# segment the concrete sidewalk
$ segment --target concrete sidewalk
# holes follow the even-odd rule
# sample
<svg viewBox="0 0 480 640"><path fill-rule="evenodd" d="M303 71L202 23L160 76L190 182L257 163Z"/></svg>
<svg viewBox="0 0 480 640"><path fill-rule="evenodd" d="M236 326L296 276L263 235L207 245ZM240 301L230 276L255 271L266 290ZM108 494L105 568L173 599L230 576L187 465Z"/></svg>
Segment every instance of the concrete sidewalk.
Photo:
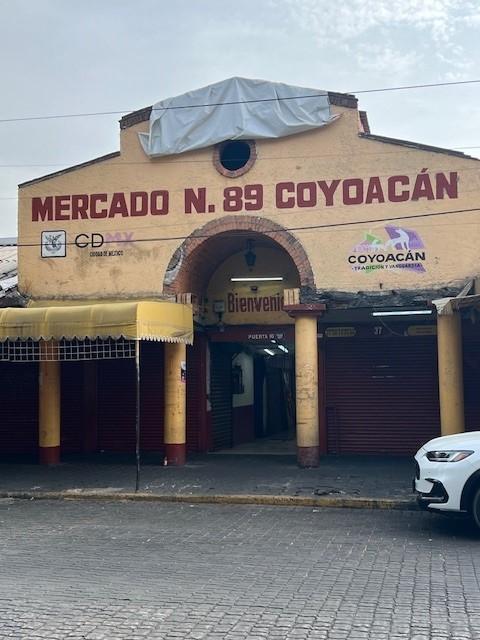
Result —
<svg viewBox="0 0 480 640"><path fill-rule="evenodd" d="M70 458L60 465L51 467L28 464L0 464L0 498L80 498L135 499L192 502L213 502L363 507L380 508L415 508L411 487L414 468L412 458L379 456L324 456L317 469L299 469L294 456L236 455L210 455L192 456L185 467L163 466L160 459L145 458L141 466L139 493L135 493L135 466L133 458L97 457L81 461Z"/></svg>

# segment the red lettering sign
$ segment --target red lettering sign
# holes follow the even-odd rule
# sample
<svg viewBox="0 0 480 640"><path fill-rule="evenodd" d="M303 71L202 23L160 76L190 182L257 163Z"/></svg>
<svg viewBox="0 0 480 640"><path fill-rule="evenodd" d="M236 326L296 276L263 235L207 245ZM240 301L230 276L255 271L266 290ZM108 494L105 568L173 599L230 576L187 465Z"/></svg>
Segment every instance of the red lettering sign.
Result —
<svg viewBox="0 0 480 640"><path fill-rule="evenodd" d="M361 177L327 180L322 179L299 182L283 181L269 187L270 194L262 184L233 185L225 187L221 193L213 193L208 187L184 188L183 213L212 214L216 212L216 202L221 203L219 213L235 213L259 211L269 204L279 210L302 209L313 209L320 210L327 207L370 205L412 201L454 199L458 198L458 172L441 172L430 175L427 168L422 168L416 175L404 175ZM42 222L114 218L118 217L164 216L170 213L170 192L166 189L158 189L150 192L142 191L45 196L32 198L31 203L32 222Z"/></svg>

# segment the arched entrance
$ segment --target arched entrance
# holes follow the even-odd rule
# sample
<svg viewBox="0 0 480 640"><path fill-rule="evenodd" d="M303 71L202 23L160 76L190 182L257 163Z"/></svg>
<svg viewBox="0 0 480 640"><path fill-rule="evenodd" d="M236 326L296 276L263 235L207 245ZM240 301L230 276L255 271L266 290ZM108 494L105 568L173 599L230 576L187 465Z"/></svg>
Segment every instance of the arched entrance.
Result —
<svg viewBox="0 0 480 640"><path fill-rule="evenodd" d="M309 288L314 286L313 272L307 255L298 239L278 224L267 219L250 216L227 216L217 220L211 221L191 234L176 250L166 270L163 287L165 293L187 293L201 294L216 268L229 256L243 249L248 238L283 249L293 262L297 270L300 286Z"/></svg>
<svg viewBox="0 0 480 640"><path fill-rule="evenodd" d="M164 292L174 294L190 293L195 295L198 344L205 345L210 366L206 382L208 449L215 450L262 440L261 450L265 451L264 440L292 441L295 436L295 320L284 310L284 290L314 288L313 272L308 257L298 239L275 222L250 216L229 216L209 223L197 230L178 247L169 264L164 278ZM190 377L187 388L198 384L199 376ZM289 451L277 442L271 447L278 452Z"/></svg>

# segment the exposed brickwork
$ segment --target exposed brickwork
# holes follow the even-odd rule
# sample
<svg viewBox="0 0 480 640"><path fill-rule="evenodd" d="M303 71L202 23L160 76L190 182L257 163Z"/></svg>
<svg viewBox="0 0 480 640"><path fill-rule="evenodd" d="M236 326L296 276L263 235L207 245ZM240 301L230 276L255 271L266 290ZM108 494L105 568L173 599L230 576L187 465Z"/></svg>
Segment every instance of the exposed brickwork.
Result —
<svg viewBox="0 0 480 640"><path fill-rule="evenodd" d="M229 170L224 167L221 162L221 154L223 149L230 141L223 142L215 145L213 157L213 163L216 170L221 174L227 177L236 178L248 172L255 163L257 156L256 146L254 140L245 140L244 142L249 145L250 151L250 156L245 165L236 170Z"/></svg>
<svg viewBox="0 0 480 640"><path fill-rule="evenodd" d="M135 125L136 124L149 120L153 106L149 106L130 113L122 117L120 121L120 129L124 129Z"/></svg>
<svg viewBox="0 0 480 640"><path fill-rule="evenodd" d="M167 269L167 274L176 273L173 279L167 275L164 281L164 293L181 293L186 291L201 295L207 286L211 276L216 269L227 257L243 249L247 238L259 241L267 241L272 246L283 248L290 257L298 270L301 286L314 287L314 276L308 257L299 240L289 232L276 223L264 218L240 215L231 215L212 221L192 233L174 253ZM183 255L182 264L178 264L178 255Z"/></svg>
<svg viewBox="0 0 480 640"><path fill-rule="evenodd" d="M363 128L363 132L367 134L371 133L368 119L367 112L365 111L359 111L359 116L361 124Z"/></svg>

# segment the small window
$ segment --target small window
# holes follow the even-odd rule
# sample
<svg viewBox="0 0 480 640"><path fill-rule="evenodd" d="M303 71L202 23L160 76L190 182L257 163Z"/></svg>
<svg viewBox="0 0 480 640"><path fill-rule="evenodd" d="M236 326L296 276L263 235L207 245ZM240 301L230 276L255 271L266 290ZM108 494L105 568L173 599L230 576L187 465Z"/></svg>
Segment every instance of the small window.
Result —
<svg viewBox="0 0 480 640"><path fill-rule="evenodd" d="M220 152L220 164L226 169L230 171L235 171L245 166L250 159L251 151L250 146L247 142L241 141L233 141L225 144Z"/></svg>
<svg viewBox="0 0 480 640"><path fill-rule="evenodd" d="M221 143L216 146L214 154L214 166L221 174L230 177L236 177L245 173L253 166L256 158L256 152L254 141L235 140Z"/></svg>

